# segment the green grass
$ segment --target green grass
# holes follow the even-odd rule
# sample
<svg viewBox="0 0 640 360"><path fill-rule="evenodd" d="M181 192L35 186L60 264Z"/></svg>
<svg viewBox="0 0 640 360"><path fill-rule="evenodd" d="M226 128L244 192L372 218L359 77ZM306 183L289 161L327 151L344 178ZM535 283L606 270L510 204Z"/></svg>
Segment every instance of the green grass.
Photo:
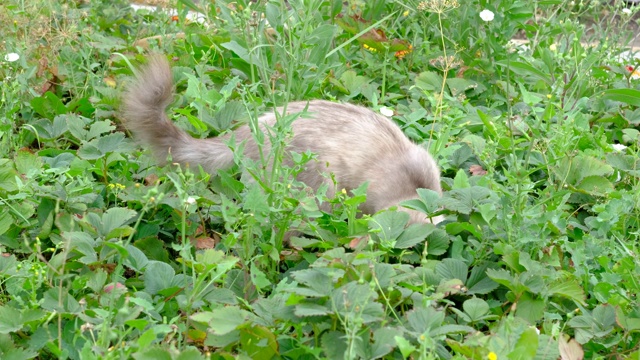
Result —
<svg viewBox="0 0 640 360"><path fill-rule="evenodd" d="M125 1L6 1L0 6L0 358L5 359L230 359L356 359L360 358L555 359L632 359L640 354L639 171L640 82L632 77L637 60L619 60L633 16L622 13L622 3L553 1L393 1L217 2L205 10L208 26L184 20L186 12L194 3L179 1L177 20L163 13L133 12ZM437 227L405 228L402 214L392 210L361 218L356 212L365 192L339 193L335 199L306 192L294 176L314 154L298 154L292 167L281 164L292 117L282 117L270 136L275 148L257 164L241 157L242 144L234 144L238 166L215 175L171 165L160 167L123 132L118 114L119 95L134 66L144 62L145 52L135 41L162 34L162 41L149 41L152 51L165 53L175 69L178 95L169 112L173 120L195 137L215 136L243 123L253 124L263 110L295 100L327 99L394 109L394 119L411 139L428 147L442 168L445 193L441 199L426 191L415 206L447 216ZM305 235L283 242L289 228L302 229ZM495 14L494 21L484 22L478 14L486 8ZM320 212L316 202L330 202L333 212ZM526 46L509 43L516 36L531 40ZM8 52L21 55L17 62L2 61Z"/></svg>

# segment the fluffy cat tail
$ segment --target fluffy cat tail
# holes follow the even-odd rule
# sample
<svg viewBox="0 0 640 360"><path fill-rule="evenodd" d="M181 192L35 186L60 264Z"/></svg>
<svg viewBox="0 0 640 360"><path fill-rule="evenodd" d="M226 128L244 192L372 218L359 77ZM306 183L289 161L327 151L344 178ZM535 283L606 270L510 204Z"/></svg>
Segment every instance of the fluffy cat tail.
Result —
<svg viewBox="0 0 640 360"><path fill-rule="evenodd" d="M201 166L207 171L212 172L221 168L230 167L233 163L233 153L220 139L214 138L201 140L195 139L180 129L172 123L166 114L166 109L172 101L174 94L174 86L171 68L165 56L157 54L149 57L146 65L140 68L135 78L128 85L123 93L121 109L123 119L123 123L144 146L149 147L159 163L165 163L170 153L173 161L184 165Z"/></svg>

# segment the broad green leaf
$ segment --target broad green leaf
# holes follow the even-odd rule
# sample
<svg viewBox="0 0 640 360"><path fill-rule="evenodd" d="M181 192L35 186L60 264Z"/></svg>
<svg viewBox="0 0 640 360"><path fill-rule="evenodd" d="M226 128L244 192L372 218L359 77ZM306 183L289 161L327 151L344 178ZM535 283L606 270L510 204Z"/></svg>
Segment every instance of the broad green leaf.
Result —
<svg viewBox="0 0 640 360"><path fill-rule="evenodd" d="M130 221L137 215L137 211L126 208L109 208L102 216L102 226L100 234L108 239L111 237L107 236L113 231L119 228L121 228Z"/></svg>
<svg viewBox="0 0 640 360"><path fill-rule="evenodd" d="M404 230L405 226L409 219L409 213L398 211L383 211L373 216L369 221L369 227L371 232L374 233L377 238L384 242L391 242L396 240Z"/></svg>
<svg viewBox="0 0 640 360"><path fill-rule="evenodd" d="M4 191L8 192L12 192L18 190L16 180L17 172L15 171L11 160L7 159L0 159L0 195Z"/></svg>
<svg viewBox="0 0 640 360"><path fill-rule="evenodd" d="M514 347L513 351L508 354L508 358L514 360L525 360L532 359L536 354L538 346L538 335L535 328L529 327L521 334Z"/></svg>
<svg viewBox="0 0 640 360"><path fill-rule="evenodd" d="M450 241L448 234L442 229L437 228L426 238L427 248L427 253L431 255L437 256L445 254L449 247Z"/></svg>
<svg viewBox="0 0 640 360"><path fill-rule="evenodd" d="M420 334L424 334L443 325L445 315L444 311L437 310L430 307L418 307L406 313L406 318L408 322L408 328Z"/></svg>
<svg viewBox="0 0 640 360"><path fill-rule="evenodd" d="M622 102L633 106L640 107L640 90L632 89L607 89L601 93L601 98L606 100L610 100Z"/></svg>
<svg viewBox="0 0 640 360"><path fill-rule="evenodd" d="M457 96L469 90L476 88L478 84L474 81L468 79L455 77L453 78L448 78L446 81L447 86L448 86L452 96Z"/></svg>
<svg viewBox="0 0 640 360"><path fill-rule="evenodd" d="M514 73L519 75L530 76L536 79L544 81L548 85L552 85L553 81L548 73L544 72L533 66L529 64L524 62L514 61L500 61L495 64L508 68Z"/></svg>
<svg viewBox="0 0 640 360"><path fill-rule="evenodd" d="M440 91L442 86L443 80L442 76L434 72L421 72L416 78L415 83L418 88L426 92Z"/></svg>
<svg viewBox="0 0 640 360"><path fill-rule="evenodd" d="M467 175L465 171L461 169L459 169L456 174L454 178L453 188L456 189L469 188L470 186L469 180Z"/></svg>
<svg viewBox="0 0 640 360"><path fill-rule="evenodd" d="M543 317L546 306L544 300L535 298L531 296L527 293L523 293L518 301L515 315L526 320L533 325Z"/></svg>
<svg viewBox="0 0 640 360"><path fill-rule="evenodd" d="M22 328L23 324L22 318L20 310L19 310L8 305L0 306L0 334L8 334L17 331Z"/></svg>
<svg viewBox="0 0 640 360"><path fill-rule="evenodd" d="M551 282L547 285L546 290L546 294L565 297L583 305L585 304L585 295L584 290L578 280L572 277L566 277L568 278L557 279Z"/></svg>
<svg viewBox="0 0 640 360"><path fill-rule="evenodd" d="M322 335L321 340L321 346L327 358L331 360L344 360L347 349L347 345L345 341L344 333L336 331L328 331Z"/></svg>
<svg viewBox="0 0 640 360"><path fill-rule="evenodd" d="M209 358L205 358L205 357L202 352L201 353L198 349L192 348L188 348L186 349L182 349L179 354L175 357L175 360L204 360Z"/></svg>
<svg viewBox="0 0 640 360"><path fill-rule="evenodd" d="M602 196L608 194L615 189L614 188L613 184L606 178L601 176L587 176L575 187L587 193L594 195L598 195Z"/></svg>
<svg viewBox="0 0 640 360"><path fill-rule="evenodd" d="M48 91L40 97L33 98L30 103L32 108L40 115L45 118L53 119L57 115L66 114L68 110L61 100L53 93Z"/></svg>
<svg viewBox="0 0 640 360"><path fill-rule="evenodd" d="M48 290L44 293L43 300L41 303L41 307L49 311L53 311L61 313L79 315L83 310L80 305L70 292L66 291L60 292L58 288L53 288Z"/></svg>
<svg viewBox="0 0 640 360"><path fill-rule="evenodd" d="M373 343L371 346L371 353L370 359L376 359L381 358L391 352L396 345L396 342L394 338L400 331L399 329L386 327L381 327L374 331L373 338Z"/></svg>
<svg viewBox="0 0 640 360"><path fill-rule="evenodd" d="M165 349L158 345L157 345L144 349L141 351L133 354L132 357L136 360L173 360L171 355L169 351Z"/></svg>
<svg viewBox="0 0 640 360"><path fill-rule="evenodd" d="M599 159L588 156L580 155L573 158L564 157L559 163L556 171L560 179L575 186L581 183L585 178L593 176L603 176L610 175L613 171L612 167Z"/></svg>
<svg viewBox="0 0 640 360"><path fill-rule="evenodd" d="M294 311L295 315L300 317L319 316L323 316L332 313L331 309L330 309L323 305L311 303L301 303L296 305Z"/></svg>
<svg viewBox="0 0 640 360"><path fill-rule="evenodd" d="M0 212L0 235L1 235L8 231L13 223L14 223L14 219L13 218L9 212L5 211L6 212Z"/></svg>
<svg viewBox="0 0 640 360"><path fill-rule="evenodd" d="M13 348L3 353L2 360L24 360L31 359L39 355L38 354L38 353L32 350L30 350L19 348Z"/></svg>
<svg viewBox="0 0 640 360"><path fill-rule="evenodd" d="M468 271L468 267L463 261L456 259L451 258L447 258L441 262L436 265L436 273L441 276L445 279L457 279L465 283L467 279Z"/></svg>
<svg viewBox="0 0 640 360"><path fill-rule="evenodd" d="M37 174L39 174L42 170L42 162L41 158L34 154L30 152L26 151L18 151L15 158L15 166L17 171L28 178L33 178Z"/></svg>
<svg viewBox="0 0 640 360"><path fill-rule="evenodd" d="M479 298L474 297L469 299L464 302L462 306L465 313L469 316L470 320L474 322L482 320L484 316L488 314L490 310L490 308L486 301Z"/></svg>
<svg viewBox="0 0 640 360"><path fill-rule="evenodd" d="M111 152L118 151L122 151L126 150L122 146L124 142L124 133L119 132L100 137L92 140L83 144L78 151L78 156L83 159L88 160L93 160L101 158Z"/></svg>
<svg viewBox="0 0 640 360"><path fill-rule="evenodd" d="M213 121L209 123L216 131L221 132L230 128L233 122L240 122L248 118L246 107L243 102L239 101L227 101L223 106L213 117Z"/></svg>
<svg viewBox="0 0 640 360"><path fill-rule="evenodd" d="M272 285L271 283L264 272L259 269L255 264L255 262L251 262L251 267L250 274L252 282L256 287L258 290L263 289Z"/></svg>
<svg viewBox="0 0 640 360"><path fill-rule="evenodd" d="M175 271L169 264L157 261L149 261L144 272L144 277L145 291L153 295L172 286L172 282L175 276Z"/></svg>
<svg viewBox="0 0 640 360"><path fill-rule="evenodd" d="M128 267L139 272L146 267L149 261L147 257L141 250L134 246L129 244L126 247L128 254L128 256L124 259L123 264Z"/></svg>
<svg viewBox="0 0 640 360"><path fill-rule="evenodd" d="M469 188L456 189L446 192L441 200L441 204L446 208L463 214L469 214L475 210L477 206L490 200L492 194L489 189L478 186L473 186Z"/></svg>
<svg viewBox="0 0 640 360"><path fill-rule="evenodd" d="M475 332L473 328L465 325L449 324L444 324L441 326L436 327L430 331L429 335L435 338L443 335L456 334L463 334Z"/></svg>
<svg viewBox="0 0 640 360"><path fill-rule="evenodd" d="M278 343L275 336L271 330L266 327L257 325L255 326L243 328L240 333L240 345L243 351L253 360L269 360L275 358L278 354Z"/></svg>
<svg viewBox="0 0 640 360"><path fill-rule="evenodd" d="M403 357L403 358L407 359L413 352L417 350L409 341L404 338L400 336L395 336L394 339Z"/></svg>
<svg viewBox="0 0 640 360"><path fill-rule="evenodd" d="M250 313L235 306L225 306L227 307L218 308L211 311L211 318L209 321L209 330L218 335L223 335L229 333L248 321Z"/></svg>
<svg viewBox="0 0 640 360"><path fill-rule="evenodd" d="M413 224L404 230L397 240L394 247L400 249L408 248L413 246L424 241L426 237L432 233L436 228L433 224Z"/></svg>
<svg viewBox="0 0 640 360"><path fill-rule="evenodd" d="M478 265L472 268L468 279L465 284L467 288L467 293L471 295L478 294L486 294L496 289L499 285L489 277L488 277L486 273L489 264L484 264L482 265Z"/></svg>
<svg viewBox="0 0 640 360"><path fill-rule="evenodd" d="M309 288L300 288L300 287L288 290L304 296L319 297L329 296L332 292L334 288L333 282L337 277L341 277L344 271L339 269L319 268L312 268L308 269L296 271L292 273L292 277L298 282L307 286Z"/></svg>

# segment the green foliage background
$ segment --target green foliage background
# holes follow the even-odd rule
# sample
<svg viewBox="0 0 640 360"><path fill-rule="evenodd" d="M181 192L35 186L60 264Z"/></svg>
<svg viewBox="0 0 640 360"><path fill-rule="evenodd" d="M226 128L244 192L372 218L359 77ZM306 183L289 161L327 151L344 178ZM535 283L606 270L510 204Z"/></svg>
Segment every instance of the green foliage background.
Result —
<svg viewBox="0 0 640 360"><path fill-rule="evenodd" d="M18 61L0 61L0 358L141 359L397 358L524 359L637 358L640 326L638 241L640 85L635 78L638 61L623 49L637 25L623 2L542 0L524 1L326 1L314 0L194 3L184 0L174 4L176 15L147 10L133 11L126 1L8 1L0 5L0 51L20 54ZM327 99L361 104L375 110L394 111L393 118L410 138L431 150L443 170L444 197L425 190L406 206L447 217L442 224L406 226L406 214L391 209L371 216L358 217L357 206L364 201L364 188L329 199L325 189L310 194L294 177L314 154L294 154L292 167L282 163L293 116L282 116L272 132L255 134L258 143L268 137L275 147L258 164L242 158L242 144L231 143L239 166L216 175L171 165L161 168L122 131L118 114L119 93L136 65L143 62L148 48L165 54L173 65L178 96L168 112L176 123L195 137L215 136L244 123L254 126L259 113L294 100ZM206 23L186 19L189 9L203 14ZM289 229L300 229L303 234L284 243ZM320 212L317 202L330 202L333 212ZM492 22L480 19L482 9L495 13Z"/></svg>

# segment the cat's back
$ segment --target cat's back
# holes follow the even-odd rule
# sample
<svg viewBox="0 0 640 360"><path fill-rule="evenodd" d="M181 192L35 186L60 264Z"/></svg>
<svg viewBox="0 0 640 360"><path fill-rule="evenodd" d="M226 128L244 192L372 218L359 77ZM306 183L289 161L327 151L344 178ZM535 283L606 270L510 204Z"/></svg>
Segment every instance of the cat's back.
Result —
<svg viewBox="0 0 640 360"><path fill-rule="evenodd" d="M288 114L303 112L293 123L293 130L295 142L301 145L306 144L315 144L323 150L332 149L343 149L347 147L353 147L365 146L370 149L373 143L382 149L389 147L402 147L408 145L410 142L395 123L391 120L365 107L349 104L332 102L323 100L303 101L289 103L286 109Z"/></svg>

